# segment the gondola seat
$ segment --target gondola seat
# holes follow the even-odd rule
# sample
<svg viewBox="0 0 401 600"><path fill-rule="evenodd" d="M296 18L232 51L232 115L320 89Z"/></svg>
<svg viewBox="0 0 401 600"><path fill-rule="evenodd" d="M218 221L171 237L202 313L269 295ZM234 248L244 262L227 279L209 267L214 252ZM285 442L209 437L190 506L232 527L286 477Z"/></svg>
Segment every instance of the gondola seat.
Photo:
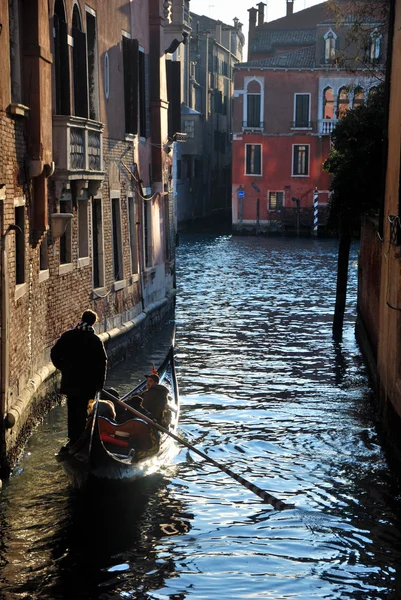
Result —
<svg viewBox="0 0 401 600"><path fill-rule="evenodd" d="M132 419L122 424L117 424L104 417L98 416L98 424L100 437L107 449L112 452L128 454L133 450L135 459L138 460L153 454L159 450L159 437L156 431L144 421L140 419Z"/></svg>

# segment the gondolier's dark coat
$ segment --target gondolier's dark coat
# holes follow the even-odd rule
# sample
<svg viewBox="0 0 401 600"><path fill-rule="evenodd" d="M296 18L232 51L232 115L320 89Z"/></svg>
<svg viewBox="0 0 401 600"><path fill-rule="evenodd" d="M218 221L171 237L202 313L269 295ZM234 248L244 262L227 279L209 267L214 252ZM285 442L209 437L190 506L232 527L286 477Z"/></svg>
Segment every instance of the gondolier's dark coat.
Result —
<svg viewBox="0 0 401 600"><path fill-rule="evenodd" d="M107 356L103 343L94 331L75 328L63 333L51 350L51 359L55 367L61 371L62 376L60 392L67 395L94 398L96 391L101 390L104 384L107 364Z"/></svg>

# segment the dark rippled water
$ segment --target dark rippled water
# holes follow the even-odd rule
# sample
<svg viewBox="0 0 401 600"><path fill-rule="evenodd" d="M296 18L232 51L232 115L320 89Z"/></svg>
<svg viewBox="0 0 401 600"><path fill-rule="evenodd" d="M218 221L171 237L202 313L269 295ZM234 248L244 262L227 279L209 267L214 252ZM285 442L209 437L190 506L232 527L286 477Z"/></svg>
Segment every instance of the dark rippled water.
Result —
<svg viewBox="0 0 401 600"><path fill-rule="evenodd" d="M350 270L349 298L342 345L332 343L331 324L335 290L337 245L335 241L270 239L185 237L178 251L177 368L182 397L181 435L211 456L278 497L296 504L293 510L278 512L213 466L184 449L163 472L118 495L78 495L71 490L52 456L65 437L65 407L56 408L31 438L16 473L0 495L0 597L6 599L133 599L137 600L300 599L360 600L401 599L401 493L389 470L375 430L371 395L366 372L354 335L357 264L357 248L353 249ZM158 363L168 343L169 329L164 335L146 345L141 356L131 357L111 372L108 382L123 391L130 388L154 359Z"/></svg>

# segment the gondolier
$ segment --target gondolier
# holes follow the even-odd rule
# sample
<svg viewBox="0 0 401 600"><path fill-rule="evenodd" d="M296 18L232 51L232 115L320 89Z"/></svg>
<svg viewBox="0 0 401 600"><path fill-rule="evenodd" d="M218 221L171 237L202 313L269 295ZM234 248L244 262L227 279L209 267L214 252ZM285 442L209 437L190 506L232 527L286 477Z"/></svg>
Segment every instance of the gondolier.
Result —
<svg viewBox="0 0 401 600"><path fill-rule="evenodd" d="M88 402L95 397L96 392L101 390L105 381L107 362L107 356L103 343L96 334L93 326L97 320L97 316L94 311L88 310L83 313L80 321L76 327L63 333L51 350L51 359L55 367L60 370L62 374L60 392L67 396L68 419L68 434L70 446L74 443L85 429Z"/></svg>

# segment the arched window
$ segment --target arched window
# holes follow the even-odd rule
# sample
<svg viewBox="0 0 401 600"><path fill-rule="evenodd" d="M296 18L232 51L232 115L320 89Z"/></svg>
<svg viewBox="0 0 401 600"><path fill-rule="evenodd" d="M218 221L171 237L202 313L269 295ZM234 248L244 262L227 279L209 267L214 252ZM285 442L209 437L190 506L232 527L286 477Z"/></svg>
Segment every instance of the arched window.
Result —
<svg viewBox="0 0 401 600"><path fill-rule="evenodd" d="M336 57L336 43L337 37L334 32L330 29L324 36L324 44L325 52L324 56L325 60L325 63L330 64L334 62Z"/></svg>
<svg viewBox="0 0 401 600"><path fill-rule="evenodd" d="M61 115L70 115L70 97L69 74L69 65L67 35L67 26L63 0L55 0L53 21L54 29L54 58L55 80L55 113Z"/></svg>
<svg viewBox="0 0 401 600"><path fill-rule="evenodd" d="M88 118L88 104L87 81L86 36L82 29L82 23L78 5L75 4L73 11L72 26L72 31L74 43L73 50L73 71L74 93L74 114L81 117Z"/></svg>
<svg viewBox="0 0 401 600"><path fill-rule="evenodd" d="M245 127L252 128L263 128L262 117L262 101L261 86L259 82L255 80L253 80L248 83L246 97L246 114Z"/></svg>
<svg viewBox="0 0 401 600"><path fill-rule="evenodd" d="M364 91L362 87L356 87L354 91L353 104L353 108L356 108L357 106L361 106L364 104L365 100L365 96Z"/></svg>
<svg viewBox="0 0 401 600"><path fill-rule="evenodd" d="M346 113L349 109L350 108L349 101L349 96L348 89L344 87L340 89L338 97L338 118L341 119Z"/></svg>
<svg viewBox="0 0 401 600"><path fill-rule="evenodd" d="M381 52L381 42L382 36L376 28L370 35L369 55L369 59L372 64L378 62L380 58Z"/></svg>
<svg viewBox="0 0 401 600"><path fill-rule="evenodd" d="M332 120L335 119L334 95L332 87L328 87L324 90L323 105L323 118Z"/></svg>

